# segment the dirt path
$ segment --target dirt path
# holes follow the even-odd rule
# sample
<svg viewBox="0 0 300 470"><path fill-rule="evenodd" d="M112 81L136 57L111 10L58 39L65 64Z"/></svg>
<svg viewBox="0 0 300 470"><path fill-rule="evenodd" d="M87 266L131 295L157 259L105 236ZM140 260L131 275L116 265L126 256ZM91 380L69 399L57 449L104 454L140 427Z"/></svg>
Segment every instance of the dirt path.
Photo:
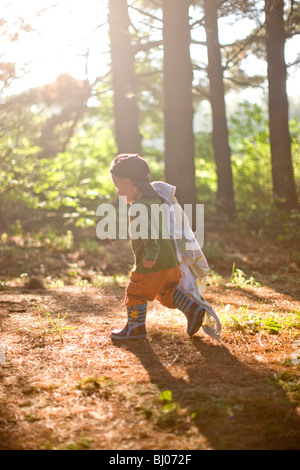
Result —
<svg viewBox="0 0 300 470"><path fill-rule="evenodd" d="M297 269L290 259L291 269L283 271L278 250L276 259L277 273L273 272L272 263L276 262L270 251L265 258L264 271L259 264L260 255L253 245L242 249L238 242L229 249L234 250L235 259L252 266L260 277L260 286L248 277L229 280L232 258L222 259L213 265L219 276L212 276L205 296L220 315L223 325L222 341L218 343L201 332L191 339L187 336L185 317L179 312L166 309L155 302L150 304L147 320L149 338L127 344L113 345L109 335L111 328L125 324L123 294L126 278L103 275L97 285L88 281L89 263L85 260L86 273L60 285L57 277L42 290L26 289L20 273L24 270L17 253L9 260L11 273L18 265L18 272L4 283L0 298L0 449L153 449L157 450L210 449L300 449L300 366L297 354L300 344L299 314L300 310L299 277L292 270ZM69 252L68 269L74 260L78 263L79 258ZM32 262L32 272L41 260L36 258Z"/></svg>

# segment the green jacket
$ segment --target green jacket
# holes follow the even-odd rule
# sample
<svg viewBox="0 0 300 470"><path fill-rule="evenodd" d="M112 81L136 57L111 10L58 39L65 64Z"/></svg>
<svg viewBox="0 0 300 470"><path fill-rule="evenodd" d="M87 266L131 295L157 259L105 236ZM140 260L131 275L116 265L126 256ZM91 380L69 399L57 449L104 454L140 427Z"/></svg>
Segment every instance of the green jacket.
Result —
<svg viewBox="0 0 300 470"><path fill-rule="evenodd" d="M163 211L162 201L159 197L155 198L148 198L142 197L132 203L129 212L129 218L130 240L135 262L133 270L140 273L144 273L157 272L163 270L174 268L179 264L177 258L176 252L173 243L168 235L167 221ZM156 262L151 269L143 267L143 260L151 260Z"/></svg>

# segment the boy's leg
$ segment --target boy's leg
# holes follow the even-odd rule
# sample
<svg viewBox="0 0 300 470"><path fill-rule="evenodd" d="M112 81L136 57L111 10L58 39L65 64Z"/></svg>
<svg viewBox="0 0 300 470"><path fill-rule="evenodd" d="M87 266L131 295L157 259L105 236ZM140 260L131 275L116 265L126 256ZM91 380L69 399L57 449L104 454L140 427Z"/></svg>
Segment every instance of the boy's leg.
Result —
<svg viewBox="0 0 300 470"><path fill-rule="evenodd" d="M178 285L175 288L173 299L174 306L185 314L188 322L187 328L187 332L189 336L193 336L199 329L202 325L203 320L206 310L204 306L189 297L180 289Z"/></svg>
<svg viewBox="0 0 300 470"><path fill-rule="evenodd" d="M156 273L143 274L132 272L126 288L126 295L125 302L128 312L128 322L126 326L123 330L115 330L112 333L112 339L131 339L137 337L146 337L146 332L145 323L147 304L147 300L151 301L156 298L165 306L169 308L177 308L185 314L188 322L187 328L187 332L191 337L198 331L202 324L205 312L204 306L187 296L179 287L180 273L179 268L175 268ZM133 321L130 308L135 312L140 311L145 313L140 317L140 321ZM142 327L139 331L136 327ZM133 317L137 315L133 312Z"/></svg>
<svg viewBox="0 0 300 470"><path fill-rule="evenodd" d="M159 287L158 293L155 298L163 305L167 307L172 309L176 308L174 304L173 299L175 291L176 286L180 283L180 271L178 266L169 270L164 271L159 279Z"/></svg>
<svg viewBox="0 0 300 470"><path fill-rule="evenodd" d="M141 339L146 337L146 325L145 327L147 308L147 294L145 291L145 287L146 283L142 274L132 272L126 288L125 304L127 308L127 325L122 329L116 329L111 331L111 339L116 340L122 340Z"/></svg>
<svg viewBox="0 0 300 470"><path fill-rule="evenodd" d="M206 311L204 307L189 297L179 288L180 272L174 269L169 271L168 275L162 285L159 295L156 297L161 304L169 308L176 308L182 311L185 315L187 319L187 332L191 337L198 331L202 324L205 312Z"/></svg>
<svg viewBox="0 0 300 470"><path fill-rule="evenodd" d="M113 330L111 333L111 338L117 340L123 340L146 337L146 330L145 323L147 307L147 301L153 301L166 283L168 284L164 290L164 299L167 304L171 302L174 294L175 283L179 282L180 276L179 268L158 272L154 272L147 274L131 272L130 278L126 288L125 304L127 307L128 320L125 328L118 330Z"/></svg>

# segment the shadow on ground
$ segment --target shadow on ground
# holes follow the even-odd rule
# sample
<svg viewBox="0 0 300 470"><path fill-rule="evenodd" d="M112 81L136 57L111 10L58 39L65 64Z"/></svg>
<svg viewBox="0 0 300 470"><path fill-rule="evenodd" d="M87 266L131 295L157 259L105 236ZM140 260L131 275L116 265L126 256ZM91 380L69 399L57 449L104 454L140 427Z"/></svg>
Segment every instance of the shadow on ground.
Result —
<svg viewBox="0 0 300 470"><path fill-rule="evenodd" d="M300 449L300 419L293 405L281 387L271 381L269 368L266 368L258 372L242 363L223 345L217 345L205 341L199 337L194 337L192 344L196 352L200 353L203 359L198 364L187 368L189 379L185 380L172 375L162 363L156 351L155 340L149 341L135 341L118 347L125 348L137 357L149 374L150 381L156 385L161 391L170 390L174 401L192 417L198 428L200 433L206 437L212 449L221 450L276 450L287 450Z"/></svg>

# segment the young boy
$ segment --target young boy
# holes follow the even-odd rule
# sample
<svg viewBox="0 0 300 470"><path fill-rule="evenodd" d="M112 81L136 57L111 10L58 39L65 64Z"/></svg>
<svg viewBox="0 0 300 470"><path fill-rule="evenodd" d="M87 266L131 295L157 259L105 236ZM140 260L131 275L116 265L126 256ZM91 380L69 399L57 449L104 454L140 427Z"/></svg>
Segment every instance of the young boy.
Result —
<svg viewBox="0 0 300 470"><path fill-rule="evenodd" d="M211 308L201 297L196 300L194 296L187 295L179 286L181 278L180 257L173 239L165 236L164 230L166 221L160 217L155 219L153 206L159 207L164 201L151 183L149 167L145 159L138 155L130 154L121 154L116 157L112 163L110 171L110 175L120 197L127 199L127 203L131 205L129 210L130 240L135 262L126 289L125 305L127 306L127 314L128 318L126 326L122 329L111 331L112 340L128 340L146 337L146 324L147 302L156 299L163 305L169 308L182 310L187 319L187 332L191 337L198 331ZM139 218L139 234L133 233L131 228L134 224L134 214L141 209Z"/></svg>

